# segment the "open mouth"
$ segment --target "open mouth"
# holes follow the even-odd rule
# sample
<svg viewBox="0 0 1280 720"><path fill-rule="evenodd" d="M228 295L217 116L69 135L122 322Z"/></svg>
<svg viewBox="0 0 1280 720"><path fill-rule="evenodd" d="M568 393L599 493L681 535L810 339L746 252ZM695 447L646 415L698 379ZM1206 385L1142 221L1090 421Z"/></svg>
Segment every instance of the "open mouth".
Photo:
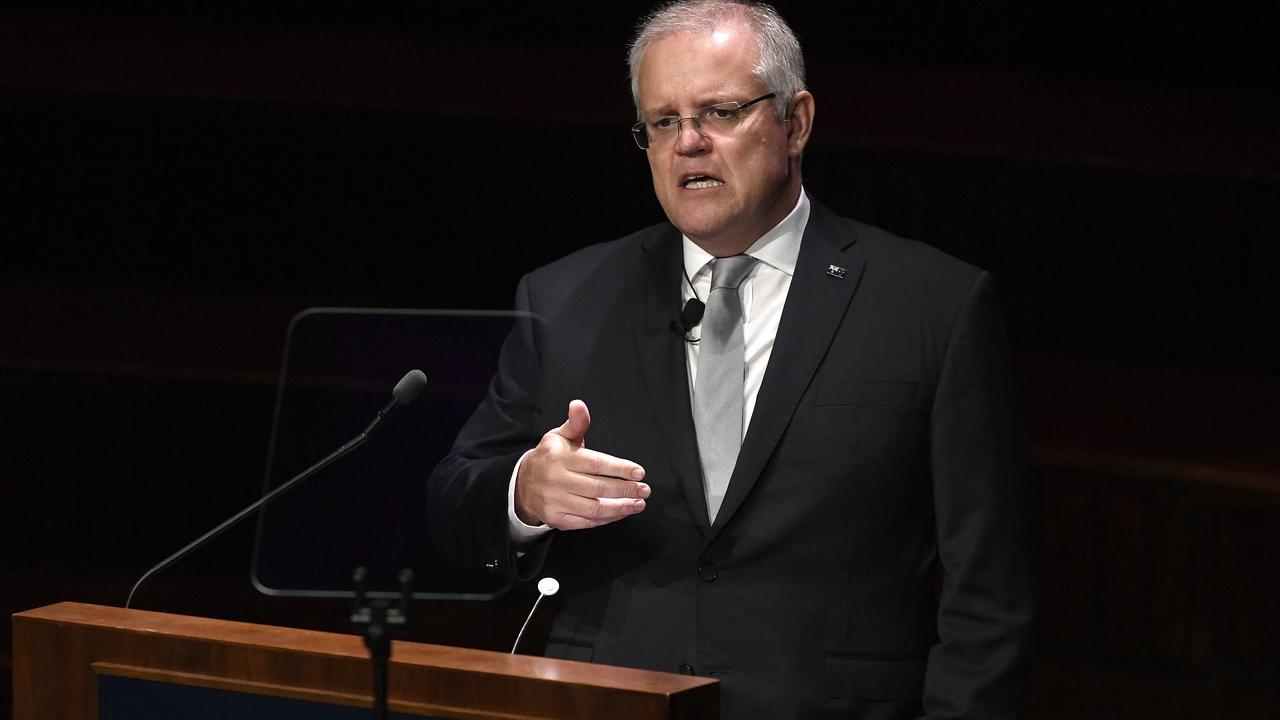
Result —
<svg viewBox="0 0 1280 720"><path fill-rule="evenodd" d="M692 175L685 177L681 184L684 189L703 189L722 186L726 183L712 176L700 175Z"/></svg>

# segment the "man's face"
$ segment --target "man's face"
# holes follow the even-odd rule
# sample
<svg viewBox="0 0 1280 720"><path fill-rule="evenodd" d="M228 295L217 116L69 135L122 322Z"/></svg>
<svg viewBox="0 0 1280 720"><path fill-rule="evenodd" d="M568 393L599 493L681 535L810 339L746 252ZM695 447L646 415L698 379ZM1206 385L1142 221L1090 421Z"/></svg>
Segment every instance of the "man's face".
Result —
<svg viewBox="0 0 1280 720"><path fill-rule="evenodd" d="M670 221L692 240L715 256L738 254L784 218L795 205L800 185L798 157L807 137L807 118L799 140L789 137L796 130L778 118L771 100L744 109L740 123L732 133L717 136L700 131L691 120L683 122L678 138L654 144L647 151L656 195ZM755 41L751 30L735 23L710 33L682 33L663 37L649 45L638 70L641 118L647 121L664 116L689 117L708 105L730 101L745 102L770 92L751 72L756 59Z"/></svg>

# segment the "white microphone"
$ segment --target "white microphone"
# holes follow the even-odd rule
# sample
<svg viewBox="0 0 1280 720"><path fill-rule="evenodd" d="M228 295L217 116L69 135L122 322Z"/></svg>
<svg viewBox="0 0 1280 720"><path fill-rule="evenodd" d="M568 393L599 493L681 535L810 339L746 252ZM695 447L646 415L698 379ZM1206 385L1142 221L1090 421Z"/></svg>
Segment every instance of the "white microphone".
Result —
<svg viewBox="0 0 1280 720"><path fill-rule="evenodd" d="M560 587L558 580L552 577L545 577L539 581L537 587L541 595L539 599L543 596L552 596L556 594Z"/></svg>
<svg viewBox="0 0 1280 720"><path fill-rule="evenodd" d="M538 583L537 587L540 593L522 627L514 643L510 654L515 654L521 639L541 600L545 597L552 596L558 592L560 586L558 580L552 577L544 577Z"/></svg>

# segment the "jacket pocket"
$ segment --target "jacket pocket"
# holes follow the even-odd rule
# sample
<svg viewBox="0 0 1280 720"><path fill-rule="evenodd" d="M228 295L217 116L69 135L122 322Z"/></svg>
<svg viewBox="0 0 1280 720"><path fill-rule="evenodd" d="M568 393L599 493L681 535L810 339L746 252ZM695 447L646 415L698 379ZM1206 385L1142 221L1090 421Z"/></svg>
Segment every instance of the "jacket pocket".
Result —
<svg viewBox="0 0 1280 720"><path fill-rule="evenodd" d="M854 405L910 409L914 407L916 383L905 381L854 381L841 378L834 378L818 384L815 405L819 407L828 406Z"/></svg>
<svg viewBox="0 0 1280 720"><path fill-rule="evenodd" d="M594 644L554 638L550 638L547 643L544 656L552 658L584 662L591 662L594 654Z"/></svg>
<svg viewBox="0 0 1280 720"><path fill-rule="evenodd" d="M878 660L829 655L826 659L826 689L830 697L918 702L922 699L925 674L925 661Z"/></svg>

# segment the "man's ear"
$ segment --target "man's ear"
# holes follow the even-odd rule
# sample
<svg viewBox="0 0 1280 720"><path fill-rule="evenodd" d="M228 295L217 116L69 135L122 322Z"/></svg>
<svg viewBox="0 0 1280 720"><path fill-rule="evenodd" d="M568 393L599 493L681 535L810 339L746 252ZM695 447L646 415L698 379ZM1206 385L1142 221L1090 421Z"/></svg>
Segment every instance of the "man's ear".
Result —
<svg viewBox="0 0 1280 720"><path fill-rule="evenodd" d="M798 158L802 155L809 138L812 128L815 110L814 97L807 91L800 91L793 96L789 115L788 130L788 153L790 157Z"/></svg>

